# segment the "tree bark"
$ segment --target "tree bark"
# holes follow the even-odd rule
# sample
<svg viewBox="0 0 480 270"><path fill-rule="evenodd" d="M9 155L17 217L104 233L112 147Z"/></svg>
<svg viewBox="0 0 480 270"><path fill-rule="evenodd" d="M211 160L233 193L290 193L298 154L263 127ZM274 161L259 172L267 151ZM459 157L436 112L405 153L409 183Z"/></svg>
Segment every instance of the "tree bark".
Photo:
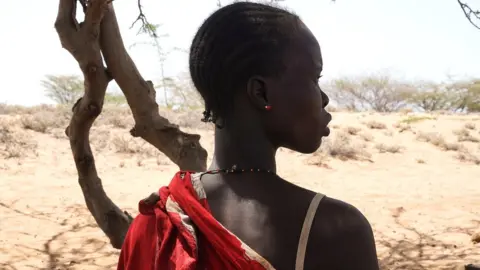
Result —
<svg viewBox="0 0 480 270"><path fill-rule="evenodd" d="M113 5L109 4L101 25L100 44L105 61L111 74L125 95L135 120L135 126L131 131L132 136L142 138L157 148L168 157L183 170L201 171L206 169L207 152L199 143L200 136L196 134L190 134L183 132L175 125L171 123L165 118L158 114L158 105L155 100L155 90L151 81L145 81L139 72L125 48L120 32L114 10Z"/></svg>
<svg viewBox="0 0 480 270"><path fill-rule="evenodd" d="M115 78L126 96L128 103L131 108L136 124L130 133L134 136L140 136L163 152L182 169L198 171L206 168L207 151L199 144L200 135L185 133L158 114L158 106L155 101L155 93L152 83L143 79L125 49L120 35L111 0L89 0L86 10L84 23L78 23L75 18L77 4L77 0L60 0L55 26L63 48L70 52L77 61L84 76L85 94L72 108L73 114L71 121L65 132L69 139L79 178L78 179L88 208L98 225L107 236L114 248L121 248L126 233L133 218L127 212L123 212L107 195L103 189L102 182L98 175L89 141L89 131L96 118L101 112L107 87L110 79ZM108 70L103 63L102 51L107 64Z"/></svg>

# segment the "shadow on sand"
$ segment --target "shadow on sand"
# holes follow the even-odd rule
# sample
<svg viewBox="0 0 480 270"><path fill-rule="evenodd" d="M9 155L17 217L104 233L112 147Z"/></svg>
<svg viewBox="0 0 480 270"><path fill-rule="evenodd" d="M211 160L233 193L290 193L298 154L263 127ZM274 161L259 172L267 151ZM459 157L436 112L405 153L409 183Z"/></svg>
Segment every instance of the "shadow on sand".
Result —
<svg viewBox="0 0 480 270"><path fill-rule="evenodd" d="M462 227L450 227L441 232L436 232L435 235L429 235L421 232L413 226L407 224L401 220L402 215L406 212L402 207L396 209L392 216L396 226L408 236L401 240L390 237L380 231L375 231L375 236L377 240L377 246L387 247L386 256L379 258L382 269L394 270L403 269L413 270L452 269L460 270L468 269L462 266L474 263L480 263L480 261L471 261L473 257L480 258L480 245L475 246L472 242L467 246L459 246L439 240L436 236L447 233L456 233L471 236L474 232L480 228L480 220L472 220L472 224Z"/></svg>
<svg viewBox="0 0 480 270"><path fill-rule="evenodd" d="M8 205L0 202L0 207L6 208L18 215L27 217L41 224L51 224L51 230L56 233L41 244L34 247L24 244L16 244L13 249L0 248L0 254L6 255L7 261L0 262L0 269L9 270L18 270L28 268L51 270L65 269L65 270L86 268L91 269L115 269L119 252L111 247L107 239L98 228L84 205L74 205L65 209L64 214L66 218L55 220L52 216L30 208L28 213L14 207L15 202ZM459 233L470 235L480 228L480 219L472 222L471 226L448 228L442 232L435 235L428 235L418 231L415 227L408 225L400 220L405 211L402 207L393 214L395 224L409 236L401 240L390 237L380 231L375 232L378 247L386 248L387 252L379 258L382 269L395 270L399 269L418 270L445 269L466 269L458 266L479 262L472 261L472 258L480 258L480 246L472 243L468 246L464 247L457 246L438 240L435 236L445 233ZM32 239L37 237L27 232L18 232ZM45 230L49 230L49 226L45 226Z"/></svg>

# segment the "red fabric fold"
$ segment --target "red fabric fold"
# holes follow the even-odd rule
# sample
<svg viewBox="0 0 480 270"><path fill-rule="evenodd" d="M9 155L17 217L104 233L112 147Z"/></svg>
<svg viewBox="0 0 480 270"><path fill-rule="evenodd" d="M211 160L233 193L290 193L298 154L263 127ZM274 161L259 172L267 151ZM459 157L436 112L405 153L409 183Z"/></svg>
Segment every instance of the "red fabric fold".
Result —
<svg viewBox="0 0 480 270"><path fill-rule="evenodd" d="M140 213L133 221L126 236L121 252L117 270L165 270L228 269L257 270L272 269L268 263L260 257L220 224L212 215L199 180L192 179L190 172L178 172L167 187L162 187L159 191L160 200L155 204L149 205L142 200L139 204Z"/></svg>

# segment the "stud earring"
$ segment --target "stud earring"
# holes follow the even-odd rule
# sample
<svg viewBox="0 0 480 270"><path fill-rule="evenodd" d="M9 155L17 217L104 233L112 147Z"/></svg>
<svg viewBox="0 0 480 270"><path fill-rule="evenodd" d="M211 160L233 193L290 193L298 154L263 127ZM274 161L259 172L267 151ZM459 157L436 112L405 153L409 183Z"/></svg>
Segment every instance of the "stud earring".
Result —
<svg viewBox="0 0 480 270"><path fill-rule="evenodd" d="M266 105L265 108L265 110L270 111L272 108L272 106L268 105Z"/></svg>

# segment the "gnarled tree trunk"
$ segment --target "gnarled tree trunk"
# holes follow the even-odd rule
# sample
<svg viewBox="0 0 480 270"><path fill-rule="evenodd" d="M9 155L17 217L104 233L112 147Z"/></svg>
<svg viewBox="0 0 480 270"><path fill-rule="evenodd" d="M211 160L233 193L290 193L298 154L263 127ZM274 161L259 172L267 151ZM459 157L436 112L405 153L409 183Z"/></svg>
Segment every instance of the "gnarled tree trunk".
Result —
<svg viewBox="0 0 480 270"><path fill-rule="evenodd" d="M85 21L79 24L75 19L77 0L59 0L59 7L55 26L62 45L76 59L84 75L85 95L72 107L73 115L69 125L66 129L66 134L69 138L72 151L78 174L78 179L88 208L99 226L110 240L113 247L120 249L132 218L127 212L123 212L107 195L104 190L96 169L94 159L89 142L89 131L95 119L102 111L105 93L109 82L113 79L117 82L124 94L131 109L135 121L135 125L130 132L132 136L143 138L161 151L183 170L201 171L206 168L207 151L199 144L200 135L184 133L176 126L158 114L158 106L155 100L155 91L151 82L143 79L126 50L121 37L113 6L110 0L78 0L83 5L85 13ZM104 59L107 67L102 63Z"/></svg>

